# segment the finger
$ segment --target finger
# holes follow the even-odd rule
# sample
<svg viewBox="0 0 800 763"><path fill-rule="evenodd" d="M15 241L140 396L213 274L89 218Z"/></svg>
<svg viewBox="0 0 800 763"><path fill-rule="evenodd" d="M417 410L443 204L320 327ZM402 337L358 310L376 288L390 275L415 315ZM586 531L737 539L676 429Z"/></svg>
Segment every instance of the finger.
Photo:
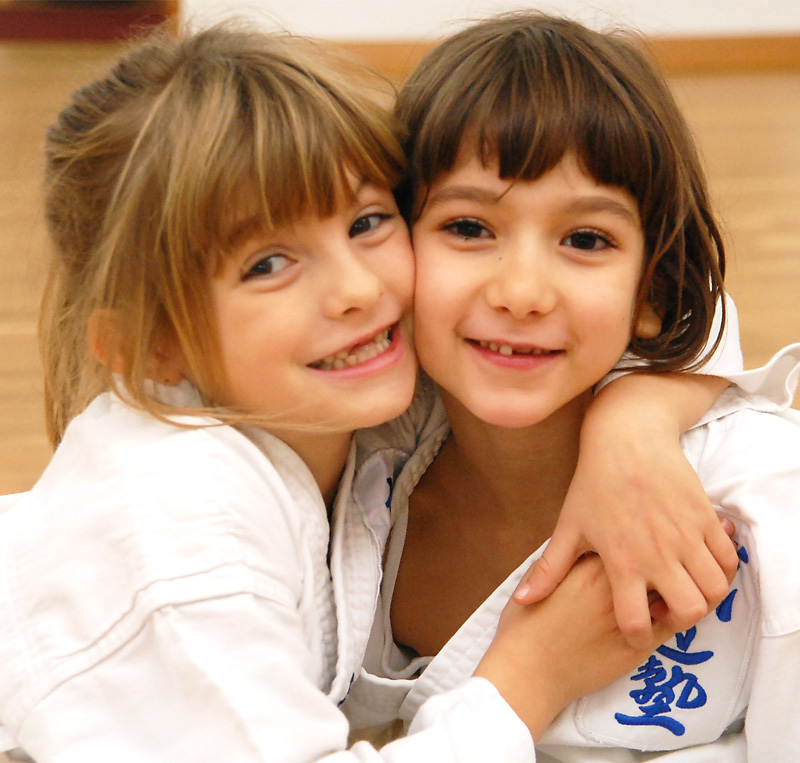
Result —
<svg viewBox="0 0 800 763"><path fill-rule="evenodd" d="M725 533L732 541L736 530L734 523L730 520L721 516L719 519L721 527Z"/></svg>
<svg viewBox="0 0 800 763"><path fill-rule="evenodd" d="M722 519L719 528L711 528L705 538L706 546L727 579L728 583L732 582L737 570L739 562L736 545L733 539L733 534L727 531L722 523L726 523L734 527L730 520Z"/></svg>
<svg viewBox="0 0 800 763"><path fill-rule="evenodd" d="M549 543L541 556L528 571L518 586L513 595L514 600L521 604L530 604L540 601L550 595L563 580L576 561L582 554L575 537L568 532L559 533L557 528Z"/></svg>
<svg viewBox="0 0 800 763"><path fill-rule="evenodd" d="M716 607L728 594L732 577L721 568L717 560L712 554L708 548L701 548L684 562L685 569L706 601L707 612ZM732 550L734 545L728 541Z"/></svg>
<svg viewBox="0 0 800 763"><path fill-rule="evenodd" d="M664 625L666 628L669 620L669 610L663 599L654 590L649 597L649 607L654 634L657 634L657 625Z"/></svg>
<svg viewBox="0 0 800 763"><path fill-rule="evenodd" d="M655 648L663 644L667 641L677 632L670 625L667 618L654 618L653 623L653 632ZM655 611L659 606L664 604L663 600L659 598L652 606Z"/></svg>
<svg viewBox="0 0 800 763"><path fill-rule="evenodd" d="M644 649L652 642L653 633L647 587L644 580L638 579L628 575L616 580L616 576L608 570L617 624L625 639L634 649Z"/></svg>
<svg viewBox="0 0 800 763"><path fill-rule="evenodd" d="M674 567L660 580L652 586L659 592L669 611L665 621L666 625L675 632L681 632L687 630L694 625L709 612L709 604L702 592L686 569L682 567ZM721 573L717 570L721 578Z"/></svg>

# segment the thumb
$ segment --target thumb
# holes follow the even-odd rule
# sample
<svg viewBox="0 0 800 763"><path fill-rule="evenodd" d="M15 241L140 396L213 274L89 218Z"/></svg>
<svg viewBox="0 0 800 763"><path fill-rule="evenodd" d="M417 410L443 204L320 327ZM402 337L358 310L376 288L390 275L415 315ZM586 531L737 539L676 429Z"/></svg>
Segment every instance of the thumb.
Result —
<svg viewBox="0 0 800 763"><path fill-rule="evenodd" d="M582 555L585 550L578 536L567 531L559 532L558 526L549 543L540 558L535 562L524 576L514 593L513 598L517 603L525 605L534 603L547 597L563 580L578 558Z"/></svg>

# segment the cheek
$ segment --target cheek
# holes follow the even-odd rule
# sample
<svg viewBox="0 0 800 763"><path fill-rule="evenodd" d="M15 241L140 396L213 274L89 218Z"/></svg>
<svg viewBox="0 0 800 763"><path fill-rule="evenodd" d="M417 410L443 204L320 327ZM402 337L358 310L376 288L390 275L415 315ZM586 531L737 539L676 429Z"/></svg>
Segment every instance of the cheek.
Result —
<svg viewBox="0 0 800 763"><path fill-rule="evenodd" d="M440 297L445 297L453 291L453 269L447 257L441 255L434 243L429 242L425 236L419 236L415 241L416 280L415 285L415 305L421 305L421 312L427 313L430 309L435 308Z"/></svg>
<svg viewBox="0 0 800 763"><path fill-rule="evenodd" d="M444 277L441 267L436 267L435 260L428 257L423 252L417 255L416 268L416 277L414 295L414 309L415 325L420 326L424 329L436 323L442 313L446 311L447 298L450 291L450 284Z"/></svg>
<svg viewBox="0 0 800 763"><path fill-rule="evenodd" d="M452 293L446 282L432 278L428 280L423 268L422 279L418 268L417 277L417 288L414 309L414 333L416 352L421 365L435 378L439 378L441 362L448 366L455 339L454 334L458 321L458 312L453 304Z"/></svg>
<svg viewBox="0 0 800 763"><path fill-rule="evenodd" d="M595 287L592 293L592 297L584 303L584 324L602 336L606 336L608 343L623 352L627 347L631 336L633 324L633 310L635 302L635 290L629 281L617 281L606 285L603 289Z"/></svg>
<svg viewBox="0 0 800 763"><path fill-rule="evenodd" d="M414 338L417 354L421 361L425 361L427 351L436 340L435 333L432 329L439 324L434 306L427 297L426 293L417 289L414 304L413 314L414 318Z"/></svg>
<svg viewBox="0 0 800 763"><path fill-rule="evenodd" d="M396 282L395 291L404 306L409 310L414 302L416 276L416 272L414 256L409 246L408 252L396 260L393 269L396 274L395 278Z"/></svg>
<svg viewBox="0 0 800 763"><path fill-rule="evenodd" d="M379 278L383 285L400 303L406 309L410 309L414 297L415 279L415 261L409 237L405 235L398 235L392 246L387 247L381 251L376 259L373 272Z"/></svg>

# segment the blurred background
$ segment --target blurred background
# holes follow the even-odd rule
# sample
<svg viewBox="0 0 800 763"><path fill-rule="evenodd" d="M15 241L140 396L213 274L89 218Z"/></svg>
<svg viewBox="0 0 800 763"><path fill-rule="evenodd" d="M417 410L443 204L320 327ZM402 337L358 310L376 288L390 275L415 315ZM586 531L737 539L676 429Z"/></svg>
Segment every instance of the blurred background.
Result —
<svg viewBox="0 0 800 763"><path fill-rule="evenodd" d="M126 38L156 23L204 25L233 14L252 16L267 26L337 40L398 82L438 38L477 18L534 4L504 1L434 0L151 0L142 1L0 0L0 395L0 494L30 489L51 455L43 428L41 376L36 345L36 318L43 279L47 241L40 209L43 133L72 90L102 73L115 58ZM783 345L800 340L800 4L795 0L661 0L657 3L632 0L551 0L534 6L572 16L592 25L633 27L646 35L648 48L663 68L698 140L718 213L726 229L729 249L729 288L739 308L742 346L747 367L763 364Z"/></svg>

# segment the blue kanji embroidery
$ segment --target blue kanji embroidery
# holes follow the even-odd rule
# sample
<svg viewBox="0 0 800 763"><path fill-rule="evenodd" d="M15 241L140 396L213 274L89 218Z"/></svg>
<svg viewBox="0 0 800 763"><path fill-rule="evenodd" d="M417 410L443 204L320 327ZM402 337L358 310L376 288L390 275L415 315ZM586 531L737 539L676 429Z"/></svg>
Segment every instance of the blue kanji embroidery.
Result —
<svg viewBox="0 0 800 763"><path fill-rule="evenodd" d="M642 680L645 684L643 688L632 691L630 695L636 702L642 715L631 716L620 713L615 714L616 721L624 725L650 725L663 727L678 737L685 733L685 726L670 715L673 705L682 709L694 709L704 706L707 700L706 692L700 685L696 676L683 670L679 665L673 665L669 674L661 661L653 654L630 680Z"/></svg>
<svg viewBox="0 0 800 763"><path fill-rule="evenodd" d="M718 618L721 622L730 622L732 615L733 602L739 589L732 589L726 597L715 610ZM749 557L746 548L742 546L737 549L737 555L740 561L738 566L741 567L742 563L749 564Z"/></svg>
<svg viewBox="0 0 800 763"><path fill-rule="evenodd" d="M739 589L733 589L718 606L715 611L718 618L721 622L731 622L732 614L733 601Z"/></svg>
<svg viewBox="0 0 800 763"><path fill-rule="evenodd" d="M708 650L692 653L688 651L690 646L696 635L697 630L695 626L685 632L676 634L675 639L676 639L677 649L664 645L656 649L658 653L682 665L696 665L701 664L707 661L713 656L713 652Z"/></svg>
<svg viewBox="0 0 800 763"><path fill-rule="evenodd" d="M696 666L708 661L715 655L712 650L689 651L697 633L697 627L675 635L675 646L661 646L629 680L643 683L644 687L632 690L629 695L637 704L640 715L631 715L615 712L615 718L621 725L663 727L676 736L682 736L687 728L671 715L673 709L693 710L706 706L707 694L695 674L680 666ZM738 589L733 589L715 611L720 622L731 622L733 605ZM741 563L748 564L749 558L746 549L741 546L737 552ZM665 658L673 663L668 669L659 657Z"/></svg>

